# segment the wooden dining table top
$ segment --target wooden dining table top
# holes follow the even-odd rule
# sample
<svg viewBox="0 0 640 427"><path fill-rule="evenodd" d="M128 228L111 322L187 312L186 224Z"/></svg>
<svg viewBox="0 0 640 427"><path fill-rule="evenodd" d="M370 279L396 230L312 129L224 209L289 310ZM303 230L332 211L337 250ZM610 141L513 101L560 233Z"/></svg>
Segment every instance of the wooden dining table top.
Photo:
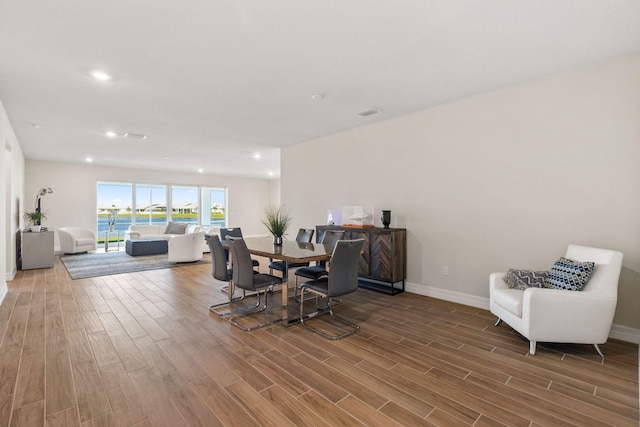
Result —
<svg viewBox="0 0 640 427"><path fill-rule="evenodd" d="M284 240L282 245L273 245L273 237L249 237L244 239L247 246L251 254L295 263L328 260L332 257L333 245L326 245L318 243L304 243L293 241Z"/></svg>

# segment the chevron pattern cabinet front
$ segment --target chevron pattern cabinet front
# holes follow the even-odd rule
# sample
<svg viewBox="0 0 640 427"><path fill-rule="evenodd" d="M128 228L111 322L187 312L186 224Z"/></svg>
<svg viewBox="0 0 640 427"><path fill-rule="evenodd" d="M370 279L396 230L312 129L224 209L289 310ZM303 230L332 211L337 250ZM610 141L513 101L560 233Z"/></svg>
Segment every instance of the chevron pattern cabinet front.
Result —
<svg viewBox="0 0 640 427"><path fill-rule="evenodd" d="M326 229L345 230L345 239L356 239L363 238L365 242L359 268L360 285L393 294L404 291L404 285L406 277L406 229L388 228L356 228L325 225L327 226L316 226L316 240L320 241Z"/></svg>

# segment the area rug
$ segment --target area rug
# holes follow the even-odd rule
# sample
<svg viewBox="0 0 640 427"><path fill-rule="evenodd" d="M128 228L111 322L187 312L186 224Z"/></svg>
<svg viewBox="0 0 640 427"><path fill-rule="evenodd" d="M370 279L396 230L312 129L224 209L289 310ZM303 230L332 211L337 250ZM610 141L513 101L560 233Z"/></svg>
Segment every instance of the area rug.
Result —
<svg viewBox="0 0 640 427"><path fill-rule="evenodd" d="M183 263L169 262L167 254L140 256L133 257L123 252L110 252L106 253L95 253L61 256L61 260L72 279L77 279L150 270L186 266L203 263L211 263L205 253L202 260L190 263Z"/></svg>

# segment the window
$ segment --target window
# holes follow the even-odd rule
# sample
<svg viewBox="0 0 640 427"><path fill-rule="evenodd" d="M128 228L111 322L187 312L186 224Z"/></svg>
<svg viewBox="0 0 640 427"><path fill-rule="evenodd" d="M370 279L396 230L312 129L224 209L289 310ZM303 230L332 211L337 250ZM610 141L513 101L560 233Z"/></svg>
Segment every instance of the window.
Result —
<svg viewBox="0 0 640 427"><path fill-rule="evenodd" d="M98 243L104 243L105 231L109 231L109 214L113 211L117 212L115 224L115 230L120 231L120 240L124 240L124 233L131 224L147 225L154 224L165 224L169 221L224 227L227 221L226 212L226 188L133 183L97 182L97 205ZM114 232L110 237L113 242L117 237Z"/></svg>
<svg viewBox="0 0 640 427"><path fill-rule="evenodd" d="M201 225L209 225L219 227L225 227L226 223L226 192L224 188L218 188L202 187L202 200L201 207L202 205Z"/></svg>
<svg viewBox="0 0 640 427"><path fill-rule="evenodd" d="M198 194L199 192L197 187L175 186L171 186L171 221L178 222L185 222L194 224L198 224L198 215L199 209Z"/></svg>
<svg viewBox="0 0 640 427"><path fill-rule="evenodd" d="M135 223L143 225L156 224L167 224L167 189L165 185L136 184L135 189L136 204Z"/></svg>
<svg viewBox="0 0 640 427"><path fill-rule="evenodd" d="M109 230L109 216L111 211L116 212L114 229L121 232L120 240L124 239L124 231L128 229L132 222L132 204L133 197L132 184L128 183L117 183L99 182L97 185L97 203L98 243L104 243L105 232Z"/></svg>

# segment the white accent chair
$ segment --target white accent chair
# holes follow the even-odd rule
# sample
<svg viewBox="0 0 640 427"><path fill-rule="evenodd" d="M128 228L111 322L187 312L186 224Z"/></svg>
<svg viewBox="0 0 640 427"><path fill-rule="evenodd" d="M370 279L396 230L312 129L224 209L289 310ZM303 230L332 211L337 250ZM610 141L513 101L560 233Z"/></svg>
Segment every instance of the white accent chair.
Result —
<svg viewBox="0 0 640 427"><path fill-rule="evenodd" d="M97 250L97 243L95 231L89 229L77 227L62 227L57 230L59 238L61 251L66 254L74 254Z"/></svg>
<svg viewBox="0 0 640 427"><path fill-rule="evenodd" d="M203 250L204 232L202 231L193 233L189 233L181 235L173 235L168 241L168 261L173 262L193 262L201 260L203 256Z"/></svg>
<svg viewBox="0 0 640 427"><path fill-rule="evenodd" d="M490 311L498 317L496 327L502 320L530 341L530 354L535 355L537 342L552 342L586 344L592 344L600 356L604 357L597 345L607 342L616 307L618 282L622 264L623 256L622 252L570 244L564 257L578 261L595 263L595 269L582 291L574 291L532 287L525 290L511 289L503 280L504 272L490 274Z"/></svg>

